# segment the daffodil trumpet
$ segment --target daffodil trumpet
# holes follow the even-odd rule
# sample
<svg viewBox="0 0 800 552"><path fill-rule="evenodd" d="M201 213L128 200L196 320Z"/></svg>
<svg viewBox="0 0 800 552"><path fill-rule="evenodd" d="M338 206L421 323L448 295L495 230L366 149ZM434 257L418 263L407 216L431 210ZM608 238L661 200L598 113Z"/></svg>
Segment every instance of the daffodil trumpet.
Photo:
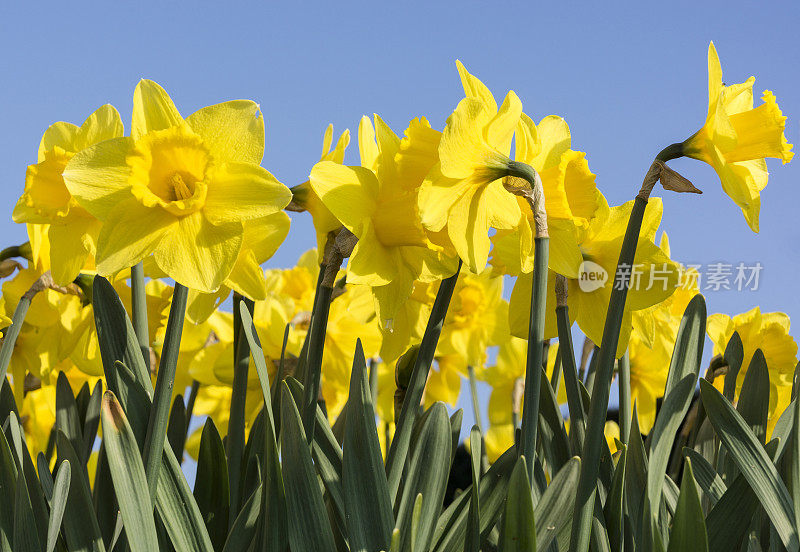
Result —
<svg viewBox="0 0 800 552"><path fill-rule="evenodd" d="M634 201L621 249L606 317L601 345L597 355L596 371L592 390L583 449L581 471L574 508L570 545L570 550L584 552L588 550L591 525L595 500L596 482L604 436L605 415L608 405L610 387L628 290L628 284L625 273L618 268L625 266L633 266L637 246L644 216L650 194L656 183L660 180L665 189L679 192L702 193L687 180L665 165L666 161L683 156L683 147L673 143L658 154L645 175L641 188Z"/></svg>
<svg viewBox="0 0 800 552"><path fill-rule="evenodd" d="M139 262L131 268L131 287L132 309L132 322L134 329L142 354L147 369L150 370L150 351L148 325L147 316L146 293L145 288L143 263Z"/></svg>
<svg viewBox="0 0 800 552"><path fill-rule="evenodd" d="M405 391L399 414L395 416L396 422L396 431L387 454L386 463L386 470L390 496L394 500L398 492L411 440L413 424L408 422L416 417L447 312L458 278L463 263L459 260L457 268L453 275L441 281L414 363L410 378Z"/></svg>
<svg viewBox="0 0 800 552"><path fill-rule="evenodd" d="M181 339L183 329L188 298L188 287L176 282L173 291L172 299L154 392L152 408L150 414L143 452L144 465L151 501L155 499L168 422Z"/></svg>

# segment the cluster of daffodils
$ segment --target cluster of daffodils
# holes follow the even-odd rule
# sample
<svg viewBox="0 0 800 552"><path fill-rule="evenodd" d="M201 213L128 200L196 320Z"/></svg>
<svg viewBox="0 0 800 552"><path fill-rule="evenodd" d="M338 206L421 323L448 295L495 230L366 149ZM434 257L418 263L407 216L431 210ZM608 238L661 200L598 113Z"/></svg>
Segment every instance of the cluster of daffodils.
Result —
<svg viewBox="0 0 800 552"><path fill-rule="evenodd" d="M424 405L440 400L455 406L464 380L482 381L492 388L484 436L490 462L513 444L522 406L535 264L542 237L549 238L543 338L552 341L543 362L561 404L566 404L555 307L563 305L590 345L602 342L618 262L635 201L611 206L598 188L585 153L574 150L569 126L561 116L546 115L536 123L513 90L499 104L488 88L457 61L464 94L441 131L419 116L398 133L377 115L360 119L357 136L359 165L344 164L351 134L343 132L335 144L332 126L324 134L321 159L310 169L308 181L290 188L261 166L264 149L264 122L257 103L240 99L206 107L184 118L160 85L143 79L135 89L129 136L115 107L102 105L80 126L58 121L46 130L39 146L37 163L30 166L12 219L26 225L30 243L3 251L0 319L7 335L22 297L30 299L29 311L18 329L7 371L33 453L48 449L55 416L55 383L62 372L76 391L105 378L93 311L91 278L97 273L111 281L129 314L133 312L134 268L149 278L144 290L146 308L148 361L155 382L169 317L179 287L188 291L173 390L175 395L190 392L194 415L209 415L224 434L228 424L237 352L235 316L225 308L229 296L249 300L271 381L307 369L309 336L321 286L330 287L318 398L333 425L345 406L357 339L370 363L382 440L394 432L397 395L403 391L402 357L421 343L443 280L456 279L423 396ZM634 259L642 284L628 289L615 356L630 363L630 393L643 434L652 428L683 312L698 289L687 269L672 259L665 233L658 233L663 207L657 197L646 203ZM753 77L741 84L723 85L719 58L710 45L708 117L700 130L678 145L675 155L696 158L710 164L751 228L757 232L761 191L767 184L766 158L792 159L784 133L785 121L771 92L765 91L760 105L754 108ZM757 309L736 316L712 315L706 332L720 355L735 331L743 339L744 359L737 381L737 392L758 349L765 355L770 374L770 428L789 403L797 352L785 313L762 313ZM289 241L282 246L299 248L295 268L262 270L290 233L290 212L310 212L316 233L316 249ZM257 371L250 361L244 417L250 427L262 406ZM598 286L584 285L597 270L613 276ZM187 450L196 455L200 431L188 437ZM520 191L517 184L524 175L534 175ZM27 267L12 259L25 256Z"/></svg>

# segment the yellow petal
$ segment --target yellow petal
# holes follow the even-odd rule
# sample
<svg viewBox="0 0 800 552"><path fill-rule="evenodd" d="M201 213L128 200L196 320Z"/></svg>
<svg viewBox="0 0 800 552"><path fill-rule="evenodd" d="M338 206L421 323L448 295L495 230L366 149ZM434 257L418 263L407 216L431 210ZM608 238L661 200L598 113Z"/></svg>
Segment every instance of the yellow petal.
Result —
<svg viewBox="0 0 800 552"><path fill-rule="evenodd" d="M356 235L360 235L364 221L370 218L376 210L376 201L379 190L379 184L375 175L371 170L361 167L350 167L327 161L323 161L316 164L312 169L310 176L310 182L313 189L327 209L351 231Z"/></svg>
<svg viewBox="0 0 800 552"><path fill-rule="evenodd" d="M361 234L348 263L348 281L353 283L374 286L382 286L391 282L397 275L401 260L395 248L387 248L378 241L371 224L365 224Z"/></svg>
<svg viewBox="0 0 800 552"><path fill-rule="evenodd" d="M259 165L263 157L265 143L264 120L258 104L249 100L234 100L202 108L188 117L186 121L193 130L202 137L217 163L232 161Z"/></svg>
<svg viewBox="0 0 800 552"><path fill-rule="evenodd" d="M92 113L79 128L75 138L75 148L71 151L77 151L103 141L124 136L124 127L119 113L116 108L111 105L107 104L102 106Z"/></svg>
<svg viewBox="0 0 800 552"><path fill-rule="evenodd" d="M108 220L102 226L98 240L96 258L98 272L102 275L112 275L136 264L154 251L162 239L166 236L171 225L177 224L175 217L160 208L146 208L134 199L119 204L110 212Z"/></svg>
<svg viewBox="0 0 800 552"><path fill-rule="evenodd" d="M463 179L470 177L486 155L488 147L484 142L483 129L486 128L492 117L485 104L476 98L464 98L458 105L452 114L448 117L447 122L439 147L439 155L442 174L448 178Z"/></svg>
<svg viewBox="0 0 800 552"><path fill-rule="evenodd" d="M555 115L551 115L542 119L536 127L541 146L540 152L531 162L537 170L542 171L559 164L563 154L567 152L571 146L571 136L569 128L565 120L561 117Z"/></svg>
<svg viewBox="0 0 800 552"><path fill-rule="evenodd" d="M195 324L200 324L206 321L230 294L230 288L222 285L217 292L211 293L202 293L195 290L190 290L187 305L187 317L189 321Z"/></svg>
<svg viewBox="0 0 800 552"><path fill-rule="evenodd" d="M178 218L176 222L167 227L167 231L154 253L154 258L159 267L176 281L190 288L209 293L217 290L231 272L238 256L242 243L243 228L241 222L233 222L217 225L210 223L200 211Z"/></svg>
<svg viewBox="0 0 800 552"><path fill-rule="evenodd" d="M229 162L216 169L209 184L203 211L208 220L215 224L242 221L269 216L281 210L291 201L292 195L290 190L265 169L255 164L236 162Z"/></svg>
<svg viewBox="0 0 800 552"><path fill-rule="evenodd" d="M374 169L379 153L378 147L375 136L375 131L372 123L368 116L363 116L360 121L358 133L359 149L360 154L361 166L370 169Z"/></svg>
<svg viewBox="0 0 800 552"><path fill-rule="evenodd" d="M497 113L487 126L485 133L487 143L505 155L509 155L511 142L522 112L522 105L520 99L513 91L509 91L500 108Z"/></svg>
<svg viewBox="0 0 800 552"><path fill-rule="evenodd" d="M708 83L709 105L715 104L723 88L722 71L720 61L715 47L712 41L710 42L708 50Z"/></svg>
<svg viewBox="0 0 800 552"><path fill-rule="evenodd" d="M444 228L448 221L449 212L454 203L462 197L471 186L470 182L465 179L454 179L444 176L441 171L441 166L437 163L429 172L419 189L418 204L422 224L427 229L434 232L438 232Z"/></svg>
<svg viewBox="0 0 800 552"><path fill-rule="evenodd" d="M255 300L262 300L266 298L267 290L263 272L253 250L249 249L241 251L231 272L225 282L227 286L241 294L245 297Z"/></svg>
<svg viewBox="0 0 800 552"><path fill-rule="evenodd" d="M581 264L583 260L578 242L576 229L572 221L560 219L548 220L548 229L550 236L548 265L551 270L568 278L578 278Z"/></svg>
<svg viewBox="0 0 800 552"><path fill-rule="evenodd" d="M82 207L98 219L105 220L111 211L122 201L131 197L128 181L129 171L126 161L126 157L133 147L133 141L129 138L114 138L97 144L79 152L70 160L63 172L64 183L69 191Z"/></svg>
<svg viewBox="0 0 800 552"><path fill-rule="evenodd" d="M148 133L155 130L163 130L173 126L177 126L183 123L183 119L166 91L154 81L143 79L137 84L134 92L131 137L136 140Z"/></svg>
<svg viewBox="0 0 800 552"><path fill-rule="evenodd" d="M468 72L460 60L455 60L464 91L466 97L474 97L479 99L484 102L492 113L497 113L497 105L491 92L478 78Z"/></svg>
<svg viewBox="0 0 800 552"><path fill-rule="evenodd" d="M489 224L486 207L481 204L482 189L474 193L467 192L453 205L448 223L448 234L458 255L471 273L479 273L484 269L487 263L491 244L488 236Z"/></svg>
<svg viewBox="0 0 800 552"><path fill-rule="evenodd" d="M244 222L244 235L243 248L252 249L259 264L265 262L273 256L288 234L291 222L290 218L283 210L265 217Z"/></svg>
<svg viewBox="0 0 800 552"><path fill-rule="evenodd" d="M541 146L536 126L527 114L521 113L519 122L518 122L515 135L515 160L531 164L533 159L541 152Z"/></svg>
<svg viewBox="0 0 800 552"><path fill-rule="evenodd" d="M72 223L68 225L50 225L48 235L50 246L51 272L56 284L65 286L73 281L84 267L93 250L102 225L98 220L92 217L73 217Z"/></svg>

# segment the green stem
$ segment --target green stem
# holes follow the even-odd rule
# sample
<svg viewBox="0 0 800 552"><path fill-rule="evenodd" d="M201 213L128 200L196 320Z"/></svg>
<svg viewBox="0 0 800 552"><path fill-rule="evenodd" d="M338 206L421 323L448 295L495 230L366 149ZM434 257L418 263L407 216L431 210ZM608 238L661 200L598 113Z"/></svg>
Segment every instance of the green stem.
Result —
<svg viewBox="0 0 800 552"><path fill-rule="evenodd" d="M242 481L245 422L245 412L248 376L250 356L250 350L242 326L240 305L243 301L252 317L254 305L253 301L242 297L239 293L234 292L233 296L234 330L234 371L227 439L227 455L228 459L230 507L233 515L229 516L229 528L232 526L241 505L241 485Z"/></svg>
<svg viewBox="0 0 800 552"><path fill-rule="evenodd" d="M558 396L560 384L562 369L561 348L556 352L556 358L555 360L553 372L551 376L551 385L555 396Z"/></svg>
<svg viewBox="0 0 800 552"><path fill-rule="evenodd" d="M663 162L678 158L683 157L683 143L673 143L662 150L655 158Z"/></svg>
<svg viewBox="0 0 800 552"><path fill-rule="evenodd" d="M611 380L627 294L628 283L622 273L617 269L606 318L601 346L597 356L597 365L587 421L586 438L584 442L580 476L575 501L570 544L570 552L586 552L589 546L596 488L606 416ZM635 254L647 201L637 195L628 223L617 266L633 266Z"/></svg>
<svg viewBox="0 0 800 552"><path fill-rule="evenodd" d="M631 424L631 383L630 360L627 350L618 363L619 369L619 407L621 442L628 444L629 435Z"/></svg>
<svg viewBox="0 0 800 552"><path fill-rule="evenodd" d="M417 355L399 415L396 420L395 433L387 454L386 469L391 501L395 501L401 481L410 444L414 422L417 416L424 389L447 312L462 264L459 259L458 267L453 275L441 281Z"/></svg>
<svg viewBox="0 0 800 552"><path fill-rule="evenodd" d="M480 432L481 436L485 435L480 409L480 406L477 391L477 382L473 365L467 365L468 372L472 405L476 424Z"/></svg>
<svg viewBox="0 0 800 552"><path fill-rule="evenodd" d="M149 372L151 368L150 363L150 350L147 313L146 295L144 278L143 263L139 262L131 268L131 285L133 326L142 354L145 366Z"/></svg>
<svg viewBox="0 0 800 552"><path fill-rule="evenodd" d="M27 258L30 256L23 250L27 247L27 251L30 252L30 246L29 242L23 245L15 246L11 246L0 250L0 262L11 258L18 257L23 257Z"/></svg>
<svg viewBox="0 0 800 552"><path fill-rule="evenodd" d="M166 440L167 428L181 339L185 316L188 294L188 288L181 284L176 282L174 287L172 300L154 392L154 399L148 423L148 428L145 440L143 455L145 469L151 501L154 501L163 451Z"/></svg>
<svg viewBox="0 0 800 552"><path fill-rule="evenodd" d="M377 405L378 395L378 362L372 357L369 361L369 380L370 392L372 400L372 405Z"/></svg>
<svg viewBox="0 0 800 552"><path fill-rule="evenodd" d="M527 355L525 388L523 402L522 421L519 454L527 459L526 466L528 479L534 485L534 473L541 384L541 371L544 349L544 328L548 271L549 237L535 237L535 246Z"/></svg>
<svg viewBox="0 0 800 552"><path fill-rule="evenodd" d="M306 384L304 389L303 408L304 427L306 432L307 442L312 444L315 430L317 402L320 387L321 369L328 318L333 288L325 285L320 285L315 300L314 310L312 314L309 332L306 368ZM325 271L323 266L320 271Z"/></svg>

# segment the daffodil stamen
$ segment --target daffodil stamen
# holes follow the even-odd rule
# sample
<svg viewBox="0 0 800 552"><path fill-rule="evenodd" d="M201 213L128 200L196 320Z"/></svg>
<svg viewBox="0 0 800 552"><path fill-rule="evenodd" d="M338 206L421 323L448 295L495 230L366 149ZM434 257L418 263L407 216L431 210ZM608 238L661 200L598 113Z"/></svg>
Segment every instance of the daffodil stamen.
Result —
<svg viewBox="0 0 800 552"><path fill-rule="evenodd" d="M190 179L184 180L184 179L180 172L176 172L169 178L169 186L173 196L173 201L178 201L188 199L192 197L194 193L195 183Z"/></svg>

